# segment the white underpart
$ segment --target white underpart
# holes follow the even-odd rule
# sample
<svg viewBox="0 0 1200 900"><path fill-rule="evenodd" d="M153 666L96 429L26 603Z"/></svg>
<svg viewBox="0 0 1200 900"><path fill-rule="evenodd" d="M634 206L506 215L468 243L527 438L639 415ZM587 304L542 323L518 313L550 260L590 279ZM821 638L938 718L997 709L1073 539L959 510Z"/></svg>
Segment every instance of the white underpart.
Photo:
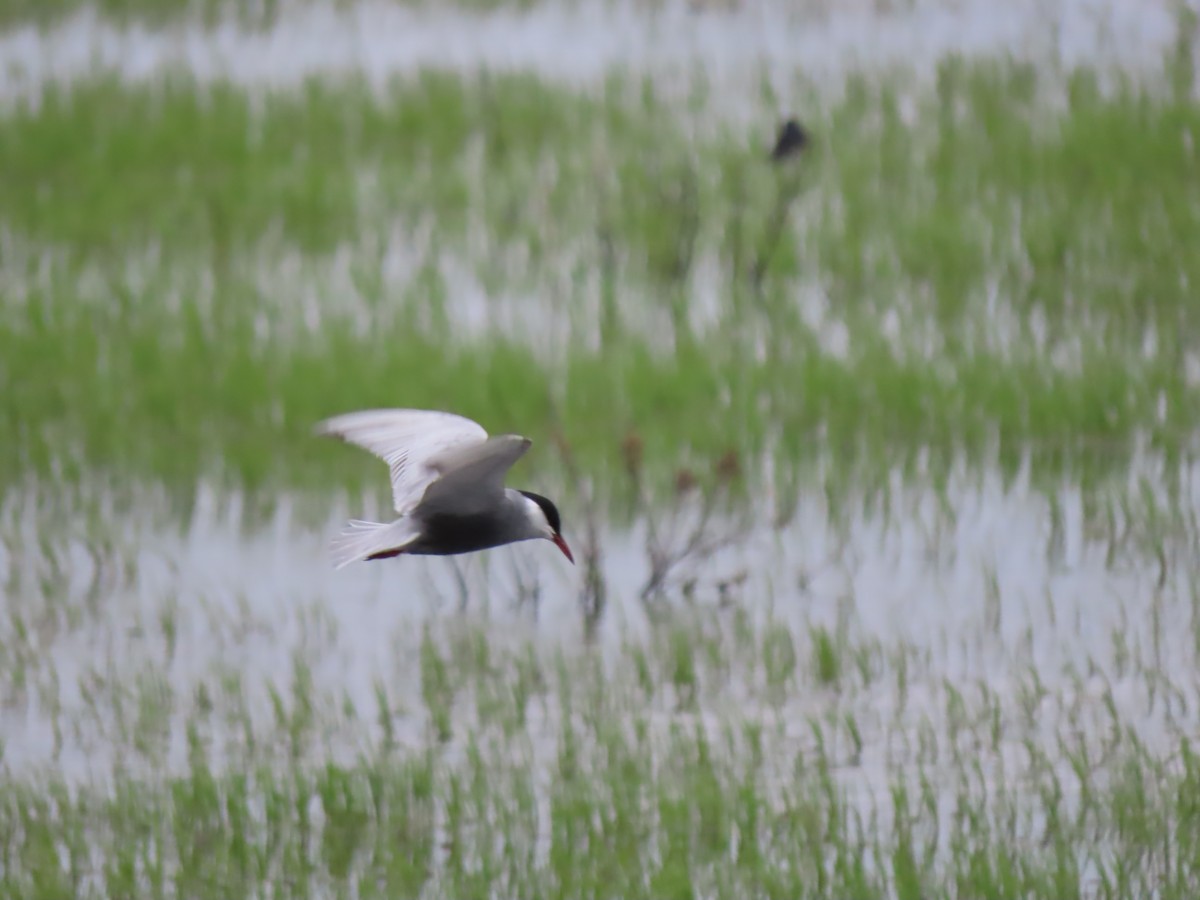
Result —
<svg viewBox="0 0 1200 900"><path fill-rule="evenodd" d="M347 527L330 542L330 553L335 569L341 569L355 562L365 560L376 554L403 548L420 536L419 528L411 519L402 518L391 523L378 523L360 520L350 520Z"/></svg>

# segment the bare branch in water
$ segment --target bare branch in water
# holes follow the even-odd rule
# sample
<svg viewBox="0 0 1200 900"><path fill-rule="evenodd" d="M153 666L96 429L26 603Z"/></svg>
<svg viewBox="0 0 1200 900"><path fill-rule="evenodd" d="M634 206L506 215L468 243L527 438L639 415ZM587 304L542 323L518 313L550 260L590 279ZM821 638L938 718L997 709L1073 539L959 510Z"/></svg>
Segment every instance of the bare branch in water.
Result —
<svg viewBox="0 0 1200 900"><path fill-rule="evenodd" d="M743 539L750 528L744 520L731 528L720 531L715 530L714 516L733 481L740 476L740 464L735 453L730 450L715 465L717 484L704 492L699 512L681 543L671 546L662 539L660 530L655 523L654 506L649 503L641 503L647 522L647 553L651 571L640 593L643 603L661 595L673 574L686 564L699 561ZM690 492L695 477L689 472L690 479L683 480Z"/></svg>

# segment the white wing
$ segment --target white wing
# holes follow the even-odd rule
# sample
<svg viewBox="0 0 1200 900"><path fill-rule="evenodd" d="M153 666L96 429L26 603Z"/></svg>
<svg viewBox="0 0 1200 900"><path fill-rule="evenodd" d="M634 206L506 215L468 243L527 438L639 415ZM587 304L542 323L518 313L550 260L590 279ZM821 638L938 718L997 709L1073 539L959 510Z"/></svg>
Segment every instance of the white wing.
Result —
<svg viewBox="0 0 1200 900"><path fill-rule="evenodd" d="M437 411L401 409L378 409L350 413L327 419L316 426L316 433L335 437L363 448L383 459L390 466L395 510L403 515L412 511L420 501L427 488L453 466L453 461L465 451L477 450L489 444L487 432L476 422L458 415Z"/></svg>

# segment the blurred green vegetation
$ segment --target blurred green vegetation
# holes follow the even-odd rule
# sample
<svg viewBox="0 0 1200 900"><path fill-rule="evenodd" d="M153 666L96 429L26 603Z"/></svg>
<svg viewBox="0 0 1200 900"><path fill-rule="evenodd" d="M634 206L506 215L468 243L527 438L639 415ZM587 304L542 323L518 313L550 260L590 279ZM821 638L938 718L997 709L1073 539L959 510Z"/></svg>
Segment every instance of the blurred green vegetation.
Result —
<svg viewBox="0 0 1200 900"><path fill-rule="evenodd" d="M0 891L16 900L68 897L224 897L247 895L398 897L628 897L649 890L654 897L894 897L1059 898L1071 896L1192 898L1200 882L1196 824L1200 763L1187 738L1169 740L1169 762L1139 739L1105 693L1105 703L1065 690L1052 720L1022 709L1022 694L948 683L913 687L915 709L894 722L877 711L881 696L904 708L908 690L887 651L826 632L811 652L786 643L789 665L779 665L789 626L769 622L757 629L738 613L730 617L685 616L659 626L646 643L627 642L605 666L597 654L504 644L490 622L460 620L425 628L420 641L421 699L395 684L378 686L380 730L350 761L336 761L321 747L327 690L299 663L291 686L272 693L274 717L253 717L242 694L201 687L193 698L171 694L161 713L186 719L186 759L164 768L168 735L145 710L151 678L127 686L120 708L140 714L110 726L135 747L103 782L75 785L53 771L20 779L0 775ZM428 712L426 728L395 738L413 702ZM721 711L719 720L665 710L679 702ZM797 714L817 692L835 690L821 713ZM1174 674L1143 672L1136 683L1170 685ZM365 727L366 708L337 729ZM845 669L827 664L829 656L863 661Z"/></svg>
<svg viewBox="0 0 1200 900"><path fill-rule="evenodd" d="M42 484L46 509L5 508L6 611L0 619L0 698L9 712L35 707L54 740L53 759L89 735L119 760L110 779L78 786L57 771L0 775L0 895L21 898L80 896L421 896L1073 897L1196 897L1199 769L1189 741L1194 687L1159 655L1164 634L1196 630L1178 561L1193 557L1191 497L1163 483L1130 485L1126 463L1140 440L1172 462L1193 452L1200 206L1195 140L1200 119L1182 62L1170 62L1165 85L1102 84L1098 73L948 59L930 88L902 78L853 77L836 103L812 102L810 151L780 167L766 160L771 120L755 135L734 131L704 102L678 105L647 81L615 75L591 90L569 90L528 75L421 74L378 88L348 77L272 91L175 75L149 87L97 75L0 116L0 489ZM520 483L567 478L555 450L563 440L586 477L632 469L654 491L736 470L789 482L832 457L824 487L853 482L862 505L890 502L869 485L908 465L936 480L964 460L1014 470L1031 457L1039 479L1116 476L1128 495L1105 506L1083 484L1083 540L1110 553L1102 572L1161 562L1152 601L1115 597L1130 624L1110 635L1113 654L1074 671L1012 667L993 683L954 684L912 647L859 640L855 587L838 600L838 622L750 622L731 577L710 620L650 614L649 639L547 659L531 647L507 656L491 622L471 621L449 639L429 625L411 652L416 674L377 685L378 711L354 710L345 679L314 676L306 654L321 655L302 626L268 637L297 643L292 688L266 685L274 717L253 716L237 672L198 673L194 695L177 687L176 643L204 633L235 659L246 630L278 626L261 614L271 592L214 603L217 627L181 626L178 597L127 626L139 676L57 668L61 652L143 589L138 566L163 564L114 524L109 482L192 490L202 476L271 496L276 488L386 487L378 463L309 434L322 416L381 404L448 408L538 441ZM788 559L762 576L781 606L810 599ZM1067 500L1050 502L1047 558L1061 558ZM966 654L1003 633L997 595L991 634L966 633L944 652ZM335 760L327 743L339 730L363 741L358 758ZM1122 715L1117 701L1166 717L1165 731ZM631 476L594 480L612 494L631 493ZM211 587L221 598L253 583L230 576ZM463 283L484 310L468 324ZM86 510L70 489L105 498Z"/></svg>
<svg viewBox="0 0 1200 900"><path fill-rule="evenodd" d="M666 485L683 458L714 459L729 449L801 466L816 443L884 470L929 449L947 459L963 451L1014 466L1029 447L1052 468L1120 465L1139 434L1168 455L1188 452L1198 403L1189 341L1200 321L1190 287L1200 279L1200 190L1193 143L1200 117L1193 103L1127 84L1102 92L1095 74L1045 75L1020 64L948 60L930 92L893 80L852 79L844 98L808 123L818 140L809 155L779 167L765 161L765 137L694 127L695 110L676 108L647 82L614 76L599 91L571 92L526 75L420 74L377 92L358 79L311 81L294 90L265 93L176 75L157 85L127 86L106 78L47 89L41 103L0 117L0 216L12 249L0 285L0 381L6 385L0 481L59 471L188 482L215 473L250 486L352 481L363 471L338 451L303 443L312 422L332 412L379 404L447 407L545 442L558 429L593 473L619 464L616 448L631 429L645 441L647 469ZM565 320L570 335L463 330L445 260L473 274L487 296L522 295L545 320ZM387 234L413 235L414 274L397 284L383 278ZM349 258L350 286L335 286L332 273Z"/></svg>

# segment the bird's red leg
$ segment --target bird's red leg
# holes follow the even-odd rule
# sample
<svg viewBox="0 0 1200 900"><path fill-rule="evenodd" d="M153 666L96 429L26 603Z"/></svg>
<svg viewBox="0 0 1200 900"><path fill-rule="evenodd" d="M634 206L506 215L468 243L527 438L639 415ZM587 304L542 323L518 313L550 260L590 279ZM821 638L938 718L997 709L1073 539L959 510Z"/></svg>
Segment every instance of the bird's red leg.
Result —
<svg viewBox="0 0 1200 900"><path fill-rule="evenodd" d="M398 549L387 550L378 552L365 557L366 561L382 560L396 557L404 553L404 548L396 548Z"/></svg>

